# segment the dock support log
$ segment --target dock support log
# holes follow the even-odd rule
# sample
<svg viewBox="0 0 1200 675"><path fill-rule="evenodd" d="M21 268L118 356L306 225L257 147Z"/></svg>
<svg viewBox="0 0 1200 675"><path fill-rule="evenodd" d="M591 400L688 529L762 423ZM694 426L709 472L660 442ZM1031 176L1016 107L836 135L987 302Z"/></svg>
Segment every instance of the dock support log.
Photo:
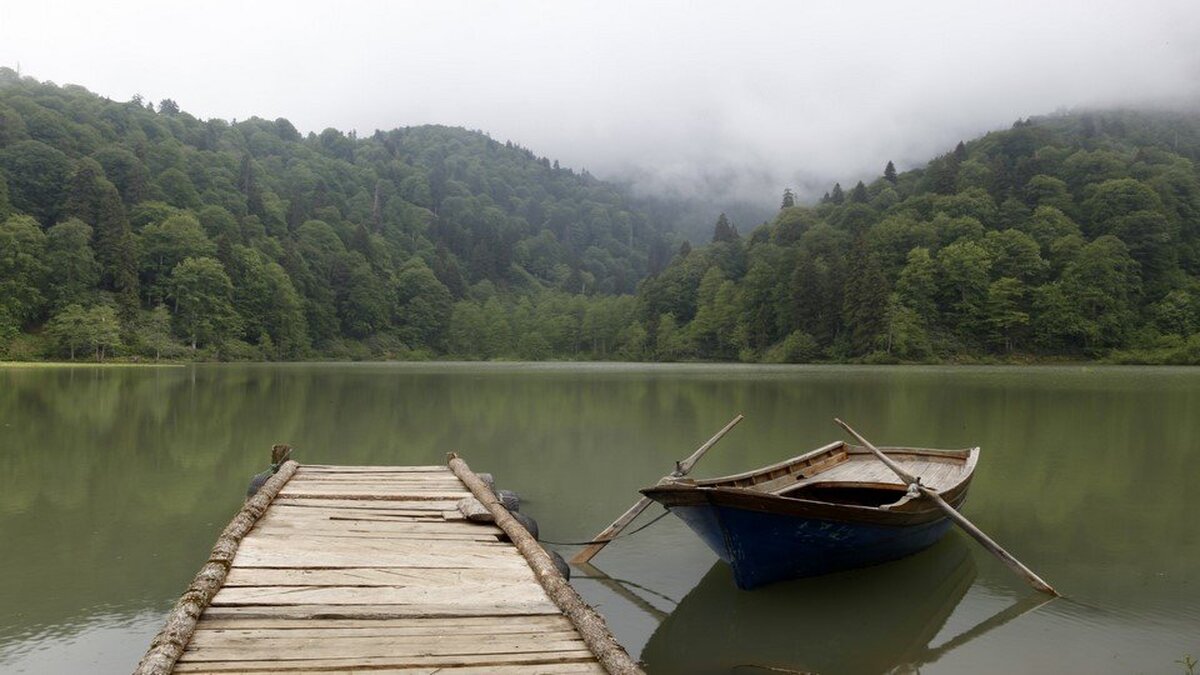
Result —
<svg viewBox="0 0 1200 675"><path fill-rule="evenodd" d="M134 671L134 675L166 675L172 671L194 632L199 618L224 583L241 541L265 512L274 498L296 471L298 466L296 462L287 459L254 496L245 502L242 508L221 534L213 548L208 561L201 569L171 611L163 628L153 640L149 649Z"/></svg>
<svg viewBox="0 0 1200 675"><path fill-rule="evenodd" d="M583 600L558 571L549 555L521 524L513 518L479 476L472 471L465 461L452 452L448 457L448 466L493 516L495 524L503 530L532 568L537 579L555 605L563 612L579 632L590 650L611 675L644 675L642 670L610 633L605 620L588 605Z"/></svg>

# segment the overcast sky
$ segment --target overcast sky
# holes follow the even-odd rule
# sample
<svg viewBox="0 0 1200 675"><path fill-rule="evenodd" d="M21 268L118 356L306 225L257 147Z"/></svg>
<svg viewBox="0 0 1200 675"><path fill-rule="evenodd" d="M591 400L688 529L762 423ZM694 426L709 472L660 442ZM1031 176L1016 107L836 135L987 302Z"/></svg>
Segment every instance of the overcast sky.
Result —
<svg viewBox="0 0 1200 675"><path fill-rule="evenodd" d="M805 192L879 173L889 158L905 169L989 129L1006 127L1018 118L1073 107L1156 101L1194 101L1200 93L1200 1L1050 1L726 2L452 2L285 2L69 2L4 0L0 6L0 63L42 80L78 84L120 101L139 93L154 101L169 97L200 118L287 117L304 132L331 127L366 132L432 122L478 129L604 177L639 171L647 181L706 191L729 188L747 196L772 195L788 184Z"/></svg>

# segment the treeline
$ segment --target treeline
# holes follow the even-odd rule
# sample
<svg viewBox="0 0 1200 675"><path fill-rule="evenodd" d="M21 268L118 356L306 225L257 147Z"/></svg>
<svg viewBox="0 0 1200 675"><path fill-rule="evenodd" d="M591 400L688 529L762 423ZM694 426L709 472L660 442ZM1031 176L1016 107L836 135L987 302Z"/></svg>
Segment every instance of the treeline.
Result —
<svg viewBox="0 0 1200 675"><path fill-rule="evenodd" d="M207 359L424 358L891 362L1043 358L1098 359L1200 364L1200 117L1190 114L1113 111L1029 119L959 146L921 168L900 173L889 161L880 178L845 189L836 184L817 205L802 205L787 191L773 220L744 232L722 215L706 247L678 246L639 208L654 211L654 200L630 201L613 186L477 132L432 126L398 129L361 138L330 129L303 137L287 120L198 120L172 102L111 102L77 87L40 83L0 68L0 358L203 358Z"/></svg>
<svg viewBox="0 0 1200 675"><path fill-rule="evenodd" d="M462 129L430 126L376 132L366 139L332 129L303 137L288 120L197 120L171 100L113 102L76 87L41 83L0 68L0 358L73 358L79 355L275 359L441 355L469 341L450 331L458 302L485 309L488 297L527 298L541 307L558 298L630 294L647 274L662 268L671 255L663 237L616 189L584 172L578 174L526 149Z"/></svg>
<svg viewBox="0 0 1200 675"><path fill-rule="evenodd" d="M1026 120L954 149L920 169L899 174L889 161L880 178L845 189L838 183L816 206L802 206L786 191L777 218L743 236L722 220L715 227L713 243L697 251L683 249L664 272L646 281L638 292L639 320L651 340L653 358L764 361L857 360L880 362L1026 357L1108 358L1131 362L1200 363L1200 185L1195 162L1200 154L1200 117L1182 114L1109 112Z"/></svg>

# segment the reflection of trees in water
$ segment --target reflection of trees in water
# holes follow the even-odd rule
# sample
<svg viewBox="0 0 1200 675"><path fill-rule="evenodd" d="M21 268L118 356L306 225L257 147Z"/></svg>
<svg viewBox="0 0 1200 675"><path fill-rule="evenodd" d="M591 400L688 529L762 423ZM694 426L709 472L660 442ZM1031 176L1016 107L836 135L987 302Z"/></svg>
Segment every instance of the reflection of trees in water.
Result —
<svg viewBox="0 0 1200 675"><path fill-rule="evenodd" d="M455 449L524 495L548 538L585 538L627 507L636 489L653 482L739 411L748 417L699 464L697 476L730 473L805 451L839 436L831 417L842 416L878 442L945 447L980 445L985 449L967 507L968 516L1069 594L1115 595L1133 604L1153 602L1137 580L1161 572L1181 581L1195 580L1200 546L1192 530L1193 502L1184 491L1200 441L1200 393L1191 370L929 369L682 367L558 367L334 364L330 365L233 365L186 368L79 368L0 370L0 526L7 548L25 553L0 557L0 606L26 606L26 622L55 621L93 605L164 606L181 590L238 504L249 476L264 468L272 442L295 444L299 461L354 463L437 463ZM1129 579L1129 587L1112 585L1113 578Z"/></svg>

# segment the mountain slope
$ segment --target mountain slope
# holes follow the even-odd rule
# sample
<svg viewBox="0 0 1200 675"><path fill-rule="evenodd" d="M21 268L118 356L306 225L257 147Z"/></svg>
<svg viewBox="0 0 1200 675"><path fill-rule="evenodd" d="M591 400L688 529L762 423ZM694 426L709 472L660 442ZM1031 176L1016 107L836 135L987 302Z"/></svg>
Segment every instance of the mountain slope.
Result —
<svg viewBox="0 0 1200 675"><path fill-rule="evenodd" d="M893 169L869 185L835 186L818 205L784 207L771 224L741 238L719 229L712 245L677 256L665 272L644 282L639 294L641 316L659 358L771 360L858 359L893 361L1024 355L1091 357L1113 354L1116 359L1185 362L1200 361L1200 179L1194 159L1200 154L1200 115L1122 110L1034 118L957 147L918 170L897 174Z"/></svg>
<svg viewBox="0 0 1200 675"><path fill-rule="evenodd" d="M264 357L292 358L337 348L344 340L380 339L394 349L444 350L454 300L496 292L520 295L561 292L589 294L632 293L638 281L669 257L662 233L608 184L477 132L437 126L397 129L360 138L331 129L304 137L286 120L198 120L167 99L155 108L139 100L113 103L76 86L57 87L0 69L0 234L6 255L0 258L0 281L10 292L0 302L0 343L22 331L48 329L61 355L73 350L67 333L84 333L77 321L93 308L111 307L120 333L98 341L143 355L173 341ZM46 323L72 306L75 319ZM97 337L81 336L79 347L97 348Z"/></svg>

